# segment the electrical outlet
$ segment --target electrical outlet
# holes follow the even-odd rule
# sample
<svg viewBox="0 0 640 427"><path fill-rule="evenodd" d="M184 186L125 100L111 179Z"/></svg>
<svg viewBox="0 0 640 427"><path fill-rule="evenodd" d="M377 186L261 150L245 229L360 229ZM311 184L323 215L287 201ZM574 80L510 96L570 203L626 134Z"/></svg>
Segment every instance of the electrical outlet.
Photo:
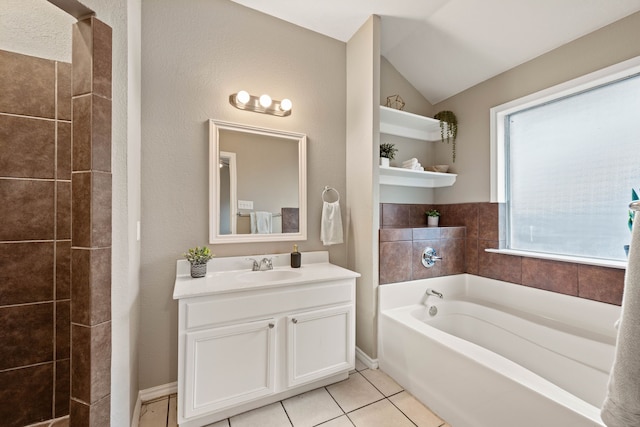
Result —
<svg viewBox="0 0 640 427"><path fill-rule="evenodd" d="M253 210L253 201L238 200L238 209L242 209Z"/></svg>

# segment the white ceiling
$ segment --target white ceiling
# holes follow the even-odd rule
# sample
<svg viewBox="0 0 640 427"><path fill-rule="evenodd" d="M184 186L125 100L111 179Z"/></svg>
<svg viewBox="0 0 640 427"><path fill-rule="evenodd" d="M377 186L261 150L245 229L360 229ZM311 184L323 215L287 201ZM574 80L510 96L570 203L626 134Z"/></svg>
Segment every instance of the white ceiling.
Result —
<svg viewBox="0 0 640 427"><path fill-rule="evenodd" d="M407 80L433 104L441 101L500 73L635 12L640 10L640 0L314 0L232 0L240 4L339 40L347 42L372 13L381 16L382 24L381 52Z"/></svg>

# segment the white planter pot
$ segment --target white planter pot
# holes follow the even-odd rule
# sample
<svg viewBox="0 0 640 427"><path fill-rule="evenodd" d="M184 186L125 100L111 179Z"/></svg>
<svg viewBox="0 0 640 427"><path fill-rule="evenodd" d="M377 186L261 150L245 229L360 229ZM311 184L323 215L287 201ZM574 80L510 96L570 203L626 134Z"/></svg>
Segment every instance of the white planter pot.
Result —
<svg viewBox="0 0 640 427"><path fill-rule="evenodd" d="M381 157L380 158L380 166L385 167L389 167L389 158Z"/></svg>
<svg viewBox="0 0 640 427"><path fill-rule="evenodd" d="M439 217L435 216L427 216L427 226L430 227L438 227L439 221Z"/></svg>

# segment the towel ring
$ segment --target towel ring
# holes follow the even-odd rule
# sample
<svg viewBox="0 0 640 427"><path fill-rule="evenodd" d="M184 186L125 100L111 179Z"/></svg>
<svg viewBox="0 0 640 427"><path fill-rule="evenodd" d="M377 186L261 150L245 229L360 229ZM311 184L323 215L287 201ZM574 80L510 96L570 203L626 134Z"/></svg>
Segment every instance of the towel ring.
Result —
<svg viewBox="0 0 640 427"><path fill-rule="evenodd" d="M338 191L334 188L327 186L326 185L322 194L322 198L323 202L331 203L324 199L327 192L332 191L336 193L337 199L334 203L339 201L340 199L340 195Z"/></svg>

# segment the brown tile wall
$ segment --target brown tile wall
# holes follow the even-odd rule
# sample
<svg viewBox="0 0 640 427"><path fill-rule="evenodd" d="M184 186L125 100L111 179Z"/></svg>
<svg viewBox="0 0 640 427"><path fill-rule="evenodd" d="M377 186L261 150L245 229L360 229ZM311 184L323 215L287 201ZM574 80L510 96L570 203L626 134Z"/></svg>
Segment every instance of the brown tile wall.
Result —
<svg viewBox="0 0 640 427"><path fill-rule="evenodd" d="M70 229L71 237L71 256L67 261L71 266L71 279L67 288L73 302L67 313L71 320L71 378L67 386L70 390L70 427L89 427L110 426L111 316L111 197L112 192L111 155L111 28L92 16L73 25L72 115L73 119L72 132L71 204L69 208L73 219Z"/></svg>
<svg viewBox="0 0 640 427"><path fill-rule="evenodd" d="M489 203L466 203L443 205L402 204L381 204L380 257L380 284L412 279L397 273L396 263L406 263L387 243L392 240L395 245L400 247L401 238L392 239L392 236L400 237L400 229L415 227L424 227L426 223L425 211L434 208L441 212L439 230L445 230L449 227L465 227L464 245L457 239L452 239L454 254L464 260L464 272L546 290L617 305L621 305L625 270L485 252L485 249L503 247L505 238L504 229L499 226L504 223L505 208L503 204ZM444 246L438 252L446 261L450 247ZM444 261L438 272L426 276L454 274L443 270ZM412 265L420 261L415 252L412 255ZM462 249L463 255L458 255Z"/></svg>
<svg viewBox="0 0 640 427"><path fill-rule="evenodd" d="M0 285L0 410L1 425L9 427L22 426L69 414L70 350L70 324L71 192L71 65L0 50L0 162Z"/></svg>

